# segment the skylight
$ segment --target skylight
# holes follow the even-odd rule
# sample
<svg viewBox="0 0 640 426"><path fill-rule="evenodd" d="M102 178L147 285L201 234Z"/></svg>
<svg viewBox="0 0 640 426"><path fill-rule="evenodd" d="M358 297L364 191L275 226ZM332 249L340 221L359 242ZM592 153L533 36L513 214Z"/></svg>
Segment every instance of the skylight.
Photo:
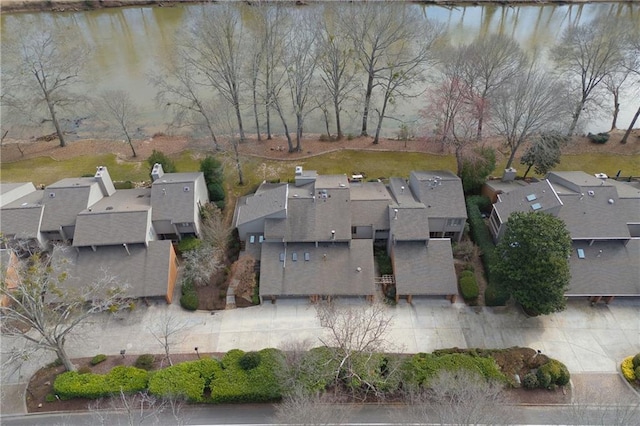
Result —
<svg viewBox="0 0 640 426"><path fill-rule="evenodd" d="M541 209L542 207L540 203L535 203L531 205L531 208L535 211Z"/></svg>
<svg viewBox="0 0 640 426"><path fill-rule="evenodd" d="M535 194L530 194L526 196L527 201L531 202L532 201L536 200L537 198Z"/></svg>
<svg viewBox="0 0 640 426"><path fill-rule="evenodd" d="M577 249L578 258L580 259L584 259L585 258L585 254L583 249Z"/></svg>

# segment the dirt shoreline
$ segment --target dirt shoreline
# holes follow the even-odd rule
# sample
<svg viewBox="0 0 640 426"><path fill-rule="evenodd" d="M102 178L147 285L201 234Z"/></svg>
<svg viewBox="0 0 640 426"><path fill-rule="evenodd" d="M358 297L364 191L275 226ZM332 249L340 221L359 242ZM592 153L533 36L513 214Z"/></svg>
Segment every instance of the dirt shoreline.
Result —
<svg viewBox="0 0 640 426"><path fill-rule="evenodd" d="M41 11L60 12L79 11L119 7L141 6L170 7L183 3L215 3L217 0L0 0L0 13L36 12ZM509 6L516 5L537 5L554 4L559 5L597 3L633 3L633 0L536 0L415 0L411 2L429 5L440 5L444 6L494 4ZM298 5L312 3L319 0L289 0Z"/></svg>

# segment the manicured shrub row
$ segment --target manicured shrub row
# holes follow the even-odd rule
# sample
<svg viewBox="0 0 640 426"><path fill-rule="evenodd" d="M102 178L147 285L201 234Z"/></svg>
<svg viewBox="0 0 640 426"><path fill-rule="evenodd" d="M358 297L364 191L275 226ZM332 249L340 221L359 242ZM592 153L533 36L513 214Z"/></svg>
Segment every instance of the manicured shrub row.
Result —
<svg viewBox="0 0 640 426"><path fill-rule="evenodd" d="M149 390L152 394L163 397L172 396L183 396L192 402L211 402L218 403L241 402L266 402L278 400L282 397L277 373L281 371L283 359L281 352L275 349L265 349L248 356L241 350L231 350L220 361L210 358L189 362L180 363L159 371L152 376L149 382ZM254 366L248 369L242 368L241 363L246 367Z"/></svg>
<svg viewBox="0 0 640 426"><path fill-rule="evenodd" d="M468 301L474 300L478 297L479 293L479 289L476 281L474 273L470 271L463 271L460 276L459 282L460 288L461 293L464 299Z"/></svg>
<svg viewBox="0 0 640 426"><path fill-rule="evenodd" d="M108 374L103 375L90 373L84 374L74 371L62 373L56 377L53 388L56 395L64 400L74 398L86 398L95 399L115 394L121 391L127 393L131 393L143 390L147 388L148 378L148 372L134 367L118 366L111 370Z"/></svg>
<svg viewBox="0 0 640 426"><path fill-rule="evenodd" d="M482 217L481 210L487 210L491 204L489 198L482 196L471 196L466 199L467 210L471 233L472 238L481 251L481 256L488 284L485 293L485 304L488 306L501 306L505 304L510 296L501 289L492 272L496 261L495 246L490 233Z"/></svg>
<svg viewBox="0 0 640 426"><path fill-rule="evenodd" d="M405 366L404 383L413 386L420 386L425 387L429 385L429 381L442 369L450 371L455 371L461 369L473 372L478 373L487 380L493 380L506 381L506 379L493 359L488 357L474 356L462 353L452 353L440 355L422 353L418 353L410 358L408 362Z"/></svg>

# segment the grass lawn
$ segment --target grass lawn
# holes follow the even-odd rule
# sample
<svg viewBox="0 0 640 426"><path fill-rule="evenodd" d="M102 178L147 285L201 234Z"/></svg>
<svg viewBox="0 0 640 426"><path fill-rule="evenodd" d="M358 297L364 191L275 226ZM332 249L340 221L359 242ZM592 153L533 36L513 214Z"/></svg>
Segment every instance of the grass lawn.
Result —
<svg viewBox="0 0 640 426"><path fill-rule="evenodd" d="M410 170L437 170L442 169L455 170L455 158L450 155L445 156L433 154L345 150L316 156L304 160L288 161L268 160L245 156L242 161L245 178L245 186L237 185L238 178L234 162L230 158L223 159L230 190L236 196L250 192L263 180L279 179L285 181L294 177L294 166L300 165L309 170L316 170L321 174L350 174L354 172L364 173L368 178L374 178L395 176L408 177ZM141 181L149 179L149 168L145 161L139 162L118 162L113 154L101 154L103 155L78 157L70 160L57 161L47 157L42 157L1 165L0 176L4 182L31 181L35 184L49 184L66 177L75 177L94 174L97 165L106 165L113 179L117 181ZM582 170L591 174L601 172L613 176L621 169L623 176L640 176L640 155L625 156L587 153L578 155L564 155L556 170ZM187 151L173 157L178 171L195 171L199 169L199 160L204 156ZM499 175L505 164L499 164L494 174ZM516 164L520 172L524 171L523 166Z"/></svg>

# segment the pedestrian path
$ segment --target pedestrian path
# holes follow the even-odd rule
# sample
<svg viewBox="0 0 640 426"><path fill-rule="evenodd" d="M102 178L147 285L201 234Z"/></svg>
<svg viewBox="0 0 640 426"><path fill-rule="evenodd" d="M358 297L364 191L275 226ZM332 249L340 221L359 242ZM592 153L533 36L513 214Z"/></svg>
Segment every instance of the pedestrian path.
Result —
<svg viewBox="0 0 640 426"><path fill-rule="evenodd" d="M460 303L452 304L445 300L414 300L412 306L402 301L396 307L388 307L388 313L394 317L389 337L391 348L400 352L430 352L438 348L459 347L501 348L515 346L531 347L565 363L572 374L590 373L617 374L619 362L626 356L640 352L640 300L616 300L611 306L603 305L590 306L585 302L571 301L564 312L530 319L513 306L505 309L472 308ZM93 356L99 353L114 355L125 349L127 354L160 353L163 349L149 330L160 323L169 311L174 321L184 323L182 336L172 347L173 353L190 353L198 346L200 352L225 352L231 349L256 350L268 347L280 347L286 342L307 340L318 346L325 332L317 320L314 307L305 301L280 300L275 304L267 304L249 308L210 312L187 312L178 305L153 304L148 307L136 307L135 311L114 315L102 314L93 318L68 339L67 350L72 358ZM53 360L53 354L43 353L20 363L20 367L6 365L6 351L13 345L24 345L25 342L2 338L2 413L20 412L21 407L9 401L38 368Z"/></svg>

